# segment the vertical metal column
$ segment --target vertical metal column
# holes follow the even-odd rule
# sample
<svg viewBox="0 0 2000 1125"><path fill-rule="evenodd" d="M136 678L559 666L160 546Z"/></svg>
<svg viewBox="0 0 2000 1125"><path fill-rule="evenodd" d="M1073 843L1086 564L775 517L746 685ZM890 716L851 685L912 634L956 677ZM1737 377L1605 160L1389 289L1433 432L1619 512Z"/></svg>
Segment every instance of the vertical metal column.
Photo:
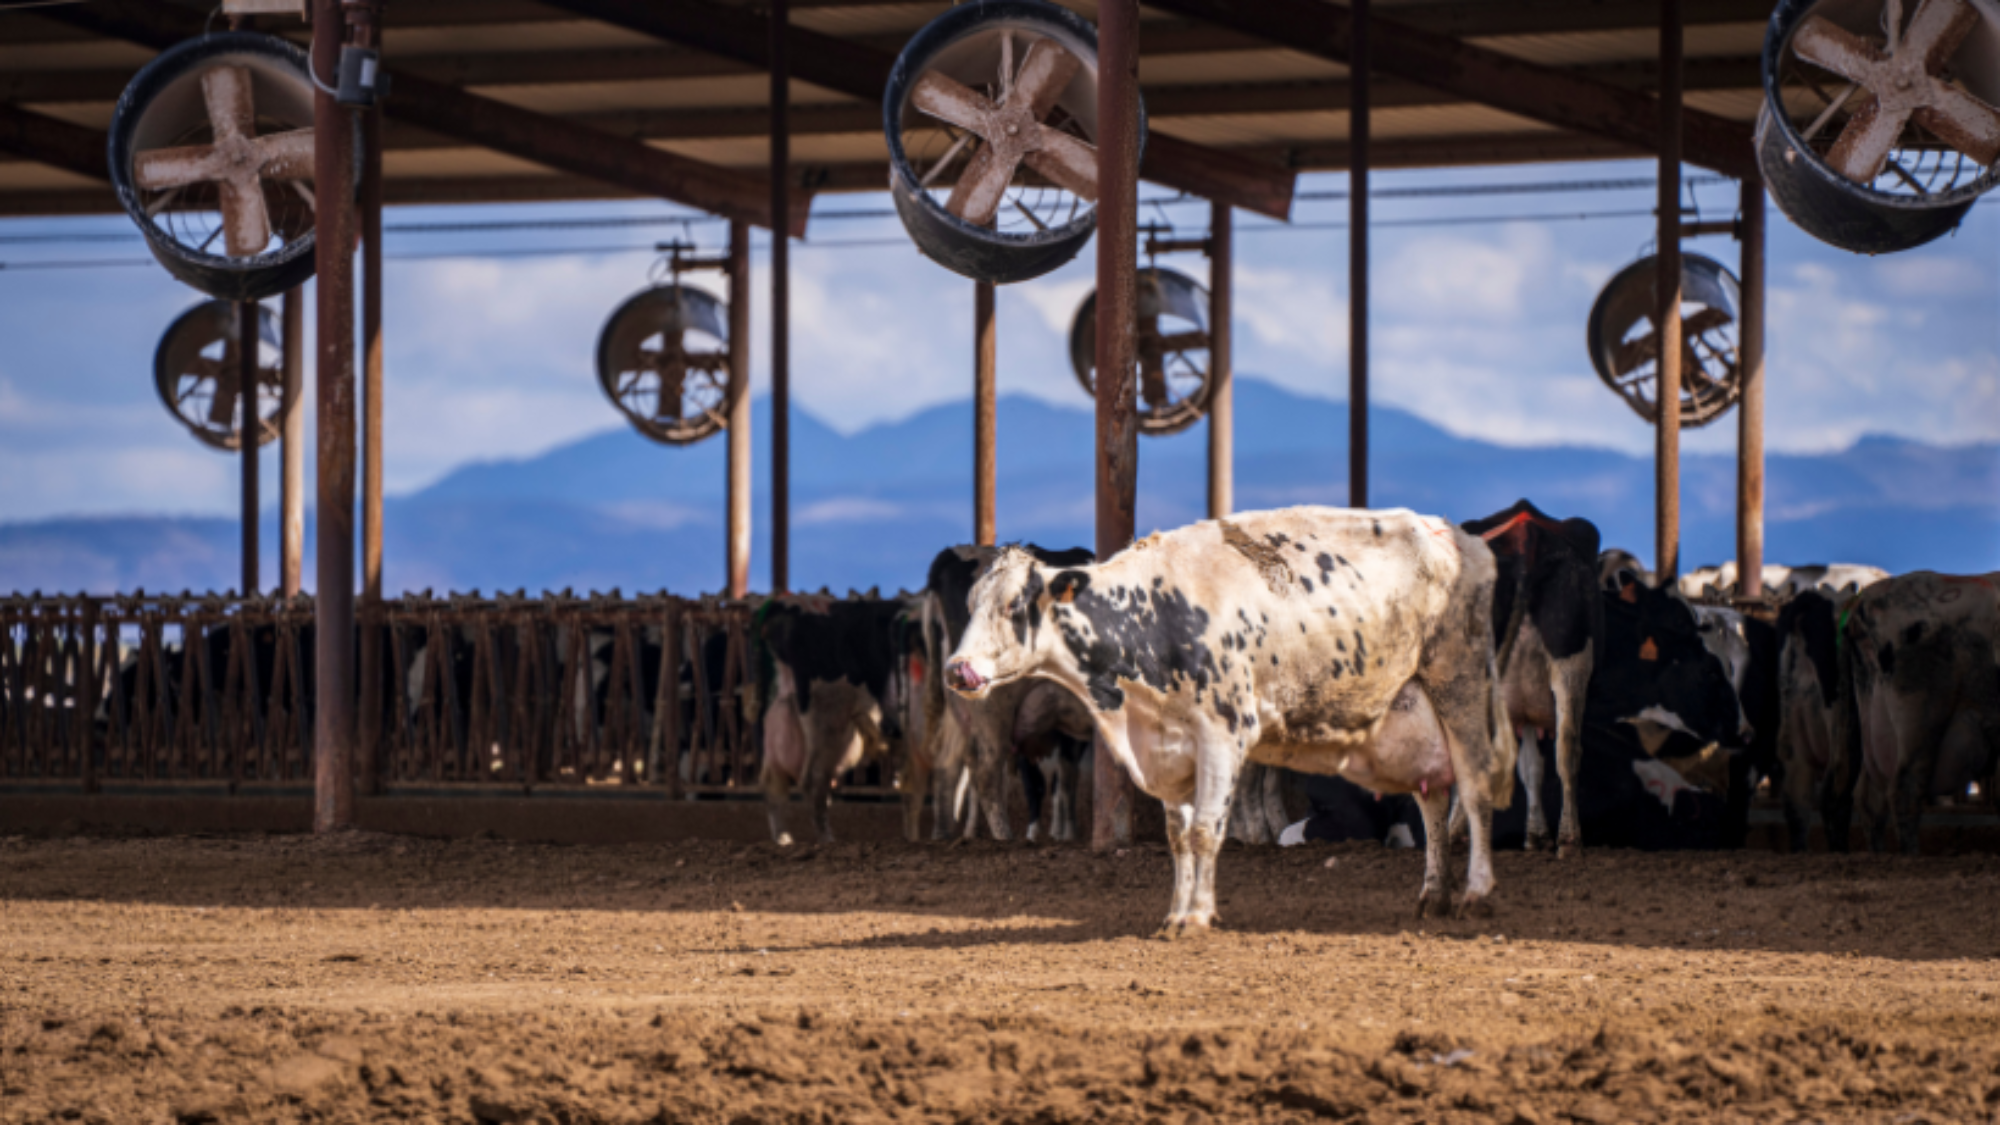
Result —
<svg viewBox="0 0 2000 1125"><path fill-rule="evenodd" d="M1742 304L1739 340L1739 375L1736 557L1738 561L1739 592L1742 597L1760 597L1764 544L1765 467L1764 444L1765 249L1766 237L1765 189L1759 179L1745 179L1740 186L1740 260Z"/></svg>
<svg viewBox="0 0 2000 1125"><path fill-rule="evenodd" d="M772 589L775 594L789 589L789 263L789 129L788 0L770 0L769 27L770 93L771 278L772 392Z"/></svg>
<svg viewBox="0 0 2000 1125"><path fill-rule="evenodd" d="M361 112L363 153L359 205L362 242L362 485L362 605L366 610L382 600L384 400L381 110L373 108ZM383 633L380 625L370 620L360 629L360 756L359 781L361 792L372 795L378 791L378 754L383 723L382 674Z"/></svg>
<svg viewBox="0 0 2000 1125"><path fill-rule="evenodd" d="M1350 151L1350 223L1349 302L1350 324L1349 386L1349 507L1366 508L1369 503L1369 354L1368 350L1369 286L1370 65L1368 27L1368 0L1351 0L1349 145Z"/></svg>
<svg viewBox="0 0 2000 1125"><path fill-rule="evenodd" d="M1681 0L1661 0L1659 108L1659 147L1656 298L1657 380L1656 469L1656 543L1655 570L1659 586L1669 588L1679 573L1679 498L1680 392L1682 383L1683 335L1681 309L1680 187L1683 41Z"/></svg>
<svg viewBox="0 0 2000 1125"><path fill-rule="evenodd" d="M750 311L749 226L742 220L731 220L728 256L729 374L733 399L727 426L726 543L727 597L738 600L747 596L752 536L752 409L750 389Z"/></svg>
<svg viewBox="0 0 2000 1125"><path fill-rule="evenodd" d="M282 416L281 457L281 514L280 587L282 596L293 597L301 591L304 536L304 442L303 427L304 403L303 374L304 367L303 286L288 289L282 296L282 337L284 393L287 405Z"/></svg>
<svg viewBox="0 0 2000 1125"><path fill-rule="evenodd" d="M318 319L316 376L317 498L316 698L314 744L314 827L322 832L351 826L354 808L352 757L355 739L354 654L355 388L353 260L356 226L352 193L346 189L355 166L350 115L327 92L314 92L315 181L318 185L315 234ZM343 16L341 0L313 0L315 37L309 62L322 82L337 72Z"/></svg>
<svg viewBox="0 0 2000 1125"><path fill-rule="evenodd" d="M246 597L253 596L259 588L259 469L261 422L259 405L261 329L261 306L252 300L236 304L239 399L239 424L241 475L241 564L240 591Z"/></svg>
<svg viewBox="0 0 2000 1125"><path fill-rule="evenodd" d="M1138 459L1135 379L1138 131L1138 0L1105 0L1099 6L1097 267L1096 346L1096 555L1102 561L1126 547L1134 539ZM1101 851L1129 838L1133 783L1100 742L1095 753L1092 846Z"/></svg>
<svg viewBox="0 0 2000 1125"><path fill-rule="evenodd" d="M996 543L997 401L997 352L995 330L995 287L989 282L975 282L974 492L974 543L989 545Z"/></svg>
<svg viewBox="0 0 2000 1125"><path fill-rule="evenodd" d="M1233 315L1233 211L1229 204L1212 201L1208 251L1210 260L1210 365L1212 382L1208 413L1208 517L1219 520L1233 511L1233 369L1231 320Z"/></svg>

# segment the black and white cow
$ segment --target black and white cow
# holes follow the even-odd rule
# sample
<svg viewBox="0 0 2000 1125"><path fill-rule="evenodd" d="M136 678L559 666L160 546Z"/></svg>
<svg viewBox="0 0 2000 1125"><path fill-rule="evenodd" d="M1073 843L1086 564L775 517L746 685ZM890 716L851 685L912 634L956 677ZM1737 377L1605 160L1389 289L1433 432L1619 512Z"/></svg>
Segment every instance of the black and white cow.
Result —
<svg viewBox="0 0 2000 1125"><path fill-rule="evenodd" d="M1834 773L1856 779L1855 795L1874 850L1885 850L1892 816L1902 851L1916 853L1921 809L1925 798L1961 795L1972 781L1986 779L2000 755L2000 610L2000 572L1965 577L1917 571L1870 585L1851 602L1840 635L1841 659L1852 694L1851 722L1837 723ZM1847 825L1828 823L1829 840Z"/></svg>
<svg viewBox="0 0 2000 1125"><path fill-rule="evenodd" d="M1562 790L1561 815L1556 840L1559 856L1580 854L1582 838L1576 800L1583 750L1583 714L1595 656L1602 647L1604 623L1596 570L1600 537L1595 525L1581 517L1557 521L1523 498L1507 510L1462 525L1488 543L1498 568L1493 604L1493 622L1503 696L1521 748L1520 774L1527 793L1527 848L1542 849L1551 842L1542 803L1543 745L1552 733L1555 764Z"/></svg>
<svg viewBox="0 0 2000 1125"><path fill-rule="evenodd" d="M1000 554L1000 548L964 545L944 549L932 561L925 586L924 635L931 665L926 758L933 770L934 838L975 835L982 814L994 839L1010 839L1006 778L1009 765L1019 765L1029 805L1029 839L1041 835L1040 762L1051 755L1056 759L1055 811L1050 819L1064 830L1056 839L1072 839L1076 828L1077 761L1090 738L1091 720L1080 702L1051 685L1023 683L983 699L969 699L945 693L942 672L945 659L959 644L969 623L971 595L980 572ZM1087 565L1095 556L1084 548L1053 551L1029 544L1022 548L1046 567Z"/></svg>
<svg viewBox="0 0 2000 1125"><path fill-rule="evenodd" d="M761 778L773 840L784 846L792 841L783 824L782 808L792 786L803 781L819 842L830 842L829 803L835 778L870 758L888 758L895 727L884 730L884 706L894 661L893 634L904 605L893 599L834 600L826 597L788 596L771 598L758 610L752 625L758 652L759 698L764 701L764 755ZM905 803L923 798L920 792L904 794Z"/></svg>
<svg viewBox="0 0 2000 1125"><path fill-rule="evenodd" d="M1806 590L1816 590L1833 596L1848 597L1890 576L1887 571L1872 566L1836 563L1793 566L1766 564L1760 570L1762 591L1769 596L1788 598ZM1692 599L1712 596L1731 597L1738 593L1738 566L1733 560L1720 565L1700 568L1680 577L1679 587L1683 595Z"/></svg>
<svg viewBox="0 0 2000 1125"><path fill-rule="evenodd" d="M1654 586L1654 576L1634 554L1621 548L1605 549L1598 557L1598 573L1600 590L1617 594L1628 580L1647 586Z"/></svg>
<svg viewBox="0 0 2000 1125"><path fill-rule="evenodd" d="M1821 806L1833 757L1836 717L1842 703L1839 682L1838 607L1834 599L1813 589L1797 594L1781 607L1776 628L1781 652L1779 664L1780 711L1776 755L1783 774L1782 801L1792 851L1806 851L1812 811ZM1832 850L1845 851L1847 841L1828 838Z"/></svg>
<svg viewBox="0 0 2000 1125"><path fill-rule="evenodd" d="M1030 680L1052 680L1089 704L1101 745L1145 792L1163 800L1176 883L1166 934L1205 931L1215 920L1215 867L1239 773L1246 759L1312 773L1340 774L1378 792L1419 793L1430 840L1419 911L1445 911L1450 905L1444 825L1454 787L1469 811L1472 857L1462 907L1478 906L1494 889L1488 838L1492 806L1511 800L1515 747L1495 685L1491 614L1495 567L1485 543L1445 521L1412 513L1300 507L1203 522L1143 539L1103 563L1069 568L1048 567L1023 550L1006 550L985 570L974 590L970 625L945 669L950 688L972 699Z"/></svg>
<svg viewBox="0 0 2000 1125"><path fill-rule="evenodd" d="M1778 729L1780 709L1779 644L1775 627L1732 607L1689 602L1704 647L1720 662L1737 697L1741 719L1738 734L1722 744L1732 753L1724 847L1740 847L1745 842L1752 793L1762 779L1774 776L1778 768Z"/></svg>

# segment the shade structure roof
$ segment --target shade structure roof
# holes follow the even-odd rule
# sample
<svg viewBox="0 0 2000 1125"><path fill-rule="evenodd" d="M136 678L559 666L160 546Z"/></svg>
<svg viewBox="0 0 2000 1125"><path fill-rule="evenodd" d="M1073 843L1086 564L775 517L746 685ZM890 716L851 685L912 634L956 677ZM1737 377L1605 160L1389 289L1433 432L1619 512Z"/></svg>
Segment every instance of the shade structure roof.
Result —
<svg viewBox="0 0 2000 1125"><path fill-rule="evenodd" d="M395 73L531 112L545 124L611 135L761 178L768 171L768 78L759 60L637 29L617 16L650 6L637 0L394 0L385 7L384 57ZM1337 51L1294 46L1201 16L1205 9L1297 13L1331 9L1319 1L1163 0L1142 8L1141 79L1153 134L1195 145L1197 162L1219 150L1261 169L1338 170L1348 163L1348 78ZM134 73L177 33L211 25L211 0L94 0L81 4L0 11L0 216L115 212L117 203L87 151L110 123L116 97ZM1423 42L1461 44L1488 59L1517 60L1627 94L1647 95L1658 80L1659 4L1633 0L1374 0L1376 27L1421 33ZM1561 114L1523 113L1518 89L1474 89L1430 72L1405 54L1373 68L1372 159L1378 168L1632 157L1647 151L1625 131L1564 127ZM862 59L890 58L915 31L950 5L941 1L791 0L790 26L814 37L792 46L790 176L813 191L882 190L888 182L880 100L861 96L866 80L835 88L809 81L832 47L857 48ZM392 203L456 203L641 197L647 193L543 162L392 111L383 130L385 199ZM1757 57L1771 9L1770 0L1684 0L1686 107L1746 133L1760 103ZM659 0L654 9L711 14L720 29L763 21L765 8L732 0ZM304 43L311 30L296 19L261 17L258 26ZM1065 0L1085 18L1095 17L1095 0Z"/></svg>

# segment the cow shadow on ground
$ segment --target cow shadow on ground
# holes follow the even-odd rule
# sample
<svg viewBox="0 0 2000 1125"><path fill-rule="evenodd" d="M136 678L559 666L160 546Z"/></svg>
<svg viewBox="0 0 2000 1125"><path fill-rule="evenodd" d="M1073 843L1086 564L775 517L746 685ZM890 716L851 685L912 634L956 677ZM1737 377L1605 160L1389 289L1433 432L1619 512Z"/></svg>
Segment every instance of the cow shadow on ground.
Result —
<svg viewBox="0 0 2000 1125"><path fill-rule="evenodd" d="M765 931L756 948L881 950L1067 945L1152 938L1170 904L1171 866L1163 844L1140 844L1111 855L1073 845L848 843L796 849L718 842L571 847L494 839L441 840L356 833L331 838L300 836L33 839L0 836L0 902L104 902L190 908L301 911L488 911L633 916L660 914L753 920ZM2000 915L1981 906L2000 896L2000 856L1786 855L1768 852L1647 853L1598 849L1574 859L1510 851L1496 855L1497 887L1491 917L1418 920L1415 909L1424 856L1367 843L1286 848L1229 846L1221 857L1217 886L1223 935L1392 936L1404 933L1708 953L1728 951L1853 955L1915 961L2000 956ZM811 941L784 940L785 919L847 917L834 934ZM705 946L740 952L748 935L719 933ZM1462 874L1466 857L1461 849L1451 863Z"/></svg>

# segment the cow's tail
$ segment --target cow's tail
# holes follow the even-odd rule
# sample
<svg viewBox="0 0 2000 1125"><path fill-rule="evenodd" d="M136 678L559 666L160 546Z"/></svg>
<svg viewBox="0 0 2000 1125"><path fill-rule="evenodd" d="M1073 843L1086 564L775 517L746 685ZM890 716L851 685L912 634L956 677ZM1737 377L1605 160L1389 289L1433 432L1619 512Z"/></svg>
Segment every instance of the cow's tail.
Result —
<svg viewBox="0 0 2000 1125"><path fill-rule="evenodd" d="M1511 808L1514 795L1519 749L1512 723L1505 704L1503 685L1499 670L1503 666L1496 655L1490 667L1489 686L1489 705L1496 770L1494 774L1490 796L1491 807L1496 811Z"/></svg>
<svg viewBox="0 0 2000 1125"><path fill-rule="evenodd" d="M1507 620L1498 638L1497 661L1497 674L1503 678L1511 663L1511 658L1525 624L1527 610L1530 567L1526 558L1519 561L1517 581Z"/></svg>

